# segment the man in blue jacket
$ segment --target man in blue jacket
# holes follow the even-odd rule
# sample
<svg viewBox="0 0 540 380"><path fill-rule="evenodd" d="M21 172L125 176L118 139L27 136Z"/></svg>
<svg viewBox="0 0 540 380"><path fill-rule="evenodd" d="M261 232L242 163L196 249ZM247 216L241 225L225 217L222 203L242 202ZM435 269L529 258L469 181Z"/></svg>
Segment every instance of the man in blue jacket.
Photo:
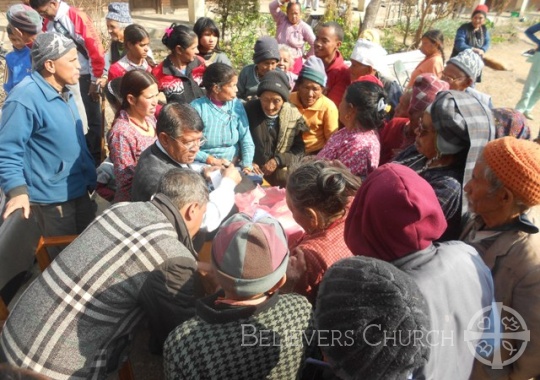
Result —
<svg viewBox="0 0 540 380"><path fill-rule="evenodd" d="M71 93L65 86L78 83L80 66L75 43L58 33L45 33L37 36L31 51L34 71L13 89L4 105L0 125L0 186L9 198L2 218L6 218L15 211L21 208L26 219L30 216L30 211L34 212L44 236L79 234L94 218L95 212L87 191L95 189L96 177L93 160L86 146L81 120Z"/></svg>

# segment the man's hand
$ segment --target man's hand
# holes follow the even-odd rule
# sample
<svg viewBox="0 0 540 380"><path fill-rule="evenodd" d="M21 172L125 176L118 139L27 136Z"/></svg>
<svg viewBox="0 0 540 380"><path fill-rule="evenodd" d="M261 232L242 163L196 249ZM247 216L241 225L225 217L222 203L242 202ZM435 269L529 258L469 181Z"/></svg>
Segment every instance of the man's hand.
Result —
<svg viewBox="0 0 540 380"><path fill-rule="evenodd" d="M202 171L203 176L207 181L211 179L210 174L211 173L217 170L219 170L222 168L219 166L212 165L214 166L205 166Z"/></svg>
<svg viewBox="0 0 540 380"><path fill-rule="evenodd" d="M92 101L97 102L99 101L101 96L102 82L104 78L100 78L95 81L91 83L90 86L88 94L89 94L92 100Z"/></svg>
<svg viewBox="0 0 540 380"><path fill-rule="evenodd" d="M262 171L264 175L269 176L271 175L277 170L278 166L276 159L272 158L262 167Z"/></svg>
<svg viewBox="0 0 540 380"><path fill-rule="evenodd" d="M233 165L229 165L228 167L224 168L221 169L221 171L222 177L231 179L237 184L241 183L242 178L237 168Z"/></svg>
<svg viewBox="0 0 540 380"><path fill-rule="evenodd" d="M25 219L28 219L30 215L30 205L29 198L27 194L22 194L12 198L6 203L5 210L3 217L4 220L8 218L12 213L21 208L23 209L23 215Z"/></svg>

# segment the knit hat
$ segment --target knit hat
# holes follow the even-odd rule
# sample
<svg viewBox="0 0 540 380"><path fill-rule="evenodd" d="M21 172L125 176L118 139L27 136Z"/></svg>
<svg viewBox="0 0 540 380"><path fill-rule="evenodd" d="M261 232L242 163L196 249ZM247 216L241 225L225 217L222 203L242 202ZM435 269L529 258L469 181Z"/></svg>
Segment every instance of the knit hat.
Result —
<svg viewBox="0 0 540 380"><path fill-rule="evenodd" d="M530 141L518 139L511 137L505 137L489 142L485 147L483 154L484 161L493 171L499 180L517 197L528 206L532 206L540 204L540 145Z"/></svg>
<svg viewBox="0 0 540 380"><path fill-rule="evenodd" d="M125 2L113 2L108 5L108 12L105 18L116 21L123 24L132 24L133 22L130 14L129 3Z"/></svg>
<svg viewBox="0 0 540 380"><path fill-rule="evenodd" d="M409 108L409 114L425 111L428 106L433 102L438 92L449 89L449 85L447 82L440 80L435 74L421 74L415 79L412 89L412 95Z"/></svg>
<svg viewBox="0 0 540 380"><path fill-rule="evenodd" d="M499 138L507 136L512 136L521 139L530 140L531 138L530 128L527 125L526 117L520 112L511 108L493 108L492 112L494 119L496 130L496 138Z"/></svg>
<svg viewBox="0 0 540 380"><path fill-rule="evenodd" d="M443 234L447 226L446 220L432 186L411 169L403 165L390 163L382 166L373 171L362 184L355 197L346 220L344 237L347 245L353 254L378 258L387 261L392 261L407 255L426 248Z"/></svg>
<svg viewBox="0 0 540 380"><path fill-rule="evenodd" d="M70 39L57 32L48 32L44 33L38 34L32 46L31 53L34 70L40 72L44 67L44 63L48 60L56 60L67 54L72 49L76 48L75 44L72 39Z"/></svg>
<svg viewBox="0 0 540 380"><path fill-rule="evenodd" d="M278 43L276 39L272 37L268 36L263 36L256 41L254 49L253 60L255 64L259 63L266 60L273 59L279 62L280 58Z"/></svg>
<svg viewBox="0 0 540 380"><path fill-rule="evenodd" d="M479 13L483 14L487 19L488 7L488 6L484 4L479 4L474 10L471 17L473 17L477 14Z"/></svg>
<svg viewBox="0 0 540 380"><path fill-rule="evenodd" d="M282 279L286 272L289 257L289 253L285 231L278 221L267 214L251 219L248 215L239 213L234 215L222 224L213 241L212 248L212 262L219 283L223 289L240 297L248 297L267 292Z"/></svg>
<svg viewBox="0 0 540 380"><path fill-rule="evenodd" d="M480 75L484 66L483 61L479 54L475 53L472 49L466 49L461 52L457 55L453 57L448 60L447 64L452 64L458 67L462 71L470 78L474 80Z"/></svg>
<svg viewBox="0 0 540 380"><path fill-rule="evenodd" d="M327 332L330 344L324 344L320 346L336 375L342 379L368 379L372 380L395 379L405 379L417 368L424 366L429 359L430 349L427 339L421 339L417 337L427 337L430 327L429 310L426 300L412 277L391 264L376 259L364 257L350 257L337 262L326 271L319 289L315 312L315 325L320 334ZM337 337L338 341L331 340L330 336Z"/></svg>
<svg viewBox="0 0 540 380"><path fill-rule="evenodd" d="M306 61L303 66L299 74L298 79L303 78L310 80L324 87L326 86L327 76L324 64L320 58L314 56L310 56Z"/></svg>
<svg viewBox="0 0 540 380"><path fill-rule="evenodd" d="M286 103L289 99L289 95L290 91L289 81L287 75L283 71L279 70L270 71L263 76L258 86L257 95L259 98L263 92L267 91L271 91L276 93L280 95Z"/></svg>
<svg viewBox="0 0 540 380"><path fill-rule="evenodd" d="M365 39L358 39L355 45L352 53L350 59L358 62L364 65L372 67L375 70L383 74L387 72L387 66L385 61L385 57L387 54L386 50L379 45L373 42L369 41Z"/></svg>
<svg viewBox="0 0 540 380"><path fill-rule="evenodd" d="M34 35L39 33L42 29L42 19L38 13L34 9L29 6L22 4L17 4L10 6L6 14L7 19L9 24L18 29L22 32L25 32Z"/></svg>

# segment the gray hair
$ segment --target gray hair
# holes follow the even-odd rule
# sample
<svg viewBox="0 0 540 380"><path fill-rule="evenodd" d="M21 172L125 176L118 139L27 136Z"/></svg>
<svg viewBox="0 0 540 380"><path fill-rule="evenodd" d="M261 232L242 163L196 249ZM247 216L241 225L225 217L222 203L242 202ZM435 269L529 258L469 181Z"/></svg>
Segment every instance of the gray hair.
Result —
<svg viewBox="0 0 540 380"><path fill-rule="evenodd" d="M286 188L289 198L296 207L302 210L309 208L313 208L317 210L327 217L332 216L344 211L350 196L354 196L361 184L361 180L355 176L345 167L326 160L318 160L307 157L299 163L297 167L292 167L288 179Z"/></svg>
<svg viewBox="0 0 540 380"><path fill-rule="evenodd" d="M293 58L293 52L292 48L288 45L284 44L279 44L278 47L279 51L284 51L288 53L291 58Z"/></svg>
<svg viewBox="0 0 540 380"><path fill-rule="evenodd" d="M208 203L209 199L209 195L208 188L202 176L198 173L191 169L178 168L174 168L165 173L161 179L158 188L158 193L161 193L168 197L179 210L189 203L195 202L203 205Z"/></svg>

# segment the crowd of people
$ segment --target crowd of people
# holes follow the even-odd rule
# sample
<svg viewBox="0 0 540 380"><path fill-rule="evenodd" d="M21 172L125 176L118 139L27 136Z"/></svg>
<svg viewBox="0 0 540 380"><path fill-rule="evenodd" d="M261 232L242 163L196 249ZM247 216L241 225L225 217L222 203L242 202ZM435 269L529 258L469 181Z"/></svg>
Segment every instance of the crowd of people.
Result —
<svg viewBox="0 0 540 380"><path fill-rule="evenodd" d="M488 10L484 4L474 8L470 21L457 30L453 55L445 62L443 33L431 29L422 36L421 52L425 55L404 88L387 73L385 51L371 32L358 40L350 58L339 52L345 34L339 23L324 22L314 30L303 21L300 2L273 0L268 7L277 27L276 36L259 36L253 48L253 63L238 70L219 46L220 32L212 18L199 18L193 28L174 23L164 31L162 42L169 52L162 62L155 62L148 31L132 21L128 3L109 3L106 22L111 41L106 53L89 17L63 0L32 0L8 8L8 33L14 49L6 59L10 70L4 88L8 92L0 120L0 188L7 199L1 218L35 218L43 236L78 235L65 249L49 250L52 262L15 302L0 333L0 369L0 373L39 379L106 379L127 363L134 334L144 322L150 332L149 351L163 357L163 373L166 379L230 378L235 379L439 379L540 379L540 149L526 123L532 104L519 109L493 107L490 95L473 88L481 77L490 36L484 25ZM277 187L295 224L303 231L294 241L278 216L258 209L252 216L238 211L236 196L261 189ZM528 339L505 339L505 320L517 314ZM105 127L100 104L106 98L116 115ZM95 196L112 203L96 217ZM207 261L200 252L210 244L211 250Z"/></svg>

